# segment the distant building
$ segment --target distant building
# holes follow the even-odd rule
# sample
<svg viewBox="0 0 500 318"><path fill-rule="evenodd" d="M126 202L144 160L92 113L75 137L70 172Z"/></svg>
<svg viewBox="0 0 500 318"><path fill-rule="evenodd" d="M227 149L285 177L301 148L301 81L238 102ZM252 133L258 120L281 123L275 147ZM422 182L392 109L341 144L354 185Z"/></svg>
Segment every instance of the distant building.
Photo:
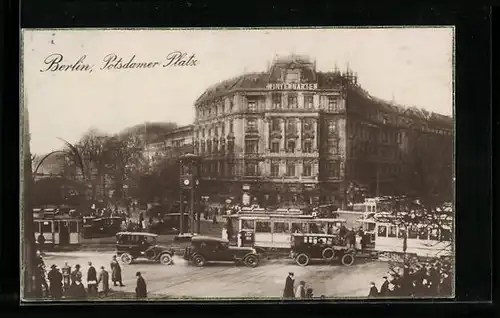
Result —
<svg viewBox="0 0 500 318"><path fill-rule="evenodd" d="M412 145L419 140L426 140L423 144L433 144L442 150L439 167L446 168L440 173L440 178L451 183L452 159L452 137L453 125L452 118L414 108L406 108L372 97L357 84L357 76L348 68L344 73L337 70L324 72L316 70L316 63L307 57L294 55L275 59L266 72L246 74L221 82L207 89L195 102L196 114L194 125L182 131L182 135L187 139L192 128L194 153L202 156L202 194L221 198L233 197L238 201L245 197L260 204L300 205L308 203L327 202L343 205L347 200L347 191L354 184L371 195L391 194L400 190L398 178L409 165L407 157L412 155Z"/></svg>
<svg viewBox="0 0 500 318"><path fill-rule="evenodd" d="M192 137L193 127L191 124L186 126L180 127L160 136L152 142L145 145L143 154L147 161L147 163L152 169L163 160L172 158L176 158L180 155L193 152L193 142Z"/></svg>

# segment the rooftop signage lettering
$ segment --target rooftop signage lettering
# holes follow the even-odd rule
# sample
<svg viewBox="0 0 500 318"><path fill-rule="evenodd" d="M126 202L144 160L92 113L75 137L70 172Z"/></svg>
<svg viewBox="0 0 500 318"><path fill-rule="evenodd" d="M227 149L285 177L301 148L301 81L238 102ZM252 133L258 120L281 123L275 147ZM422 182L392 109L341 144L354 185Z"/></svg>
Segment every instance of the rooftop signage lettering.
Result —
<svg viewBox="0 0 500 318"><path fill-rule="evenodd" d="M268 84L267 84L266 88L272 90L315 90L319 87L317 83L270 83Z"/></svg>

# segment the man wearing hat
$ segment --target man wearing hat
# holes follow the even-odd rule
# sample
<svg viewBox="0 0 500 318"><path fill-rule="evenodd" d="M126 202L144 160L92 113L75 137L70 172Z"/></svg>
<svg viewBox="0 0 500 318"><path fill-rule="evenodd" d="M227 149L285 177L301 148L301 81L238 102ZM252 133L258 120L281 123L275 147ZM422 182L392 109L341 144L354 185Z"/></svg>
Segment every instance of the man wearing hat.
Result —
<svg viewBox="0 0 500 318"><path fill-rule="evenodd" d="M101 286L101 294L105 296L107 296L109 291L109 273L106 271L104 266L101 266L101 270L99 274L99 278L98 279L97 284Z"/></svg>
<svg viewBox="0 0 500 318"><path fill-rule="evenodd" d="M71 278L70 280L71 274L71 265L70 267L66 261L65 264L62 269L63 283L64 290L66 291L69 289L71 282Z"/></svg>
<svg viewBox="0 0 500 318"><path fill-rule="evenodd" d="M78 264L75 265L75 270L71 273L71 277L72 285L76 283L74 282L79 282L81 283L82 278L82 274L80 270L80 265Z"/></svg>
<svg viewBox="0 0 500 318"><path fill-rule="evenodd" d="M96 295L97 293L97 273L95 268L93 267L92 262L88 261L89 268L87 272L87 284L88 294L91 295Z"/></svg>
<svg viewBox="0 0 500 318"><path fill-rule="evenodd" d="M146 283L144 279L141 274L141 272L137 272L136 274L137 280L137 285L135 290L136 292L136 298L146 298L147 296L147 288Z"/></svg>
<svg viewBox="0 0 500 318"><path fill-rule="evenodd" d="M381 297L387 297L388 295L389 283L387 275L383 276L384 281L381 286L380 291L379 293Z"/></svg>
<svg viewBox="0 0 500 318"><path fill-rule="evenodd" d="M285 286L283 294L284 299L285 298L293 298L295 297L294 288L294 274L293 272L289 272L289 274L286 279Z"/></svg>
<svg viewBox="0 0 500 318"><path fill-rule="evenodd" d="M55 299L59 299L62 298L63 293L62 280L63 279L62 275L57 267L55 264L51 266L51 269L48 274L48 279L50 283L50 293L51 297Z"/></svg>
<svg viewBox="0 0 500 318"><path fill-rule="evenodd" d="M370 289L368 297L370 298L374 298L379 296L379 294L374 282L371 282L370 285Z"/></svg>

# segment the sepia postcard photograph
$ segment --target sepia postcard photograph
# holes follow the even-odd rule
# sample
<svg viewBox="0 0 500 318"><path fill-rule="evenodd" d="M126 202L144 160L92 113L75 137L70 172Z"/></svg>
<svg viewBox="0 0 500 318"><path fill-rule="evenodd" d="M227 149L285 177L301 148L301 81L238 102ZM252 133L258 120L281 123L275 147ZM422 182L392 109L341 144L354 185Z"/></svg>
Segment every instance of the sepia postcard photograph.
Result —
<svg viewBox="0 0 500 318"><path fill-rule="evenodd" d="M20 203L20 286L22 302L260 300L333 300L452 299L455 291L454 136L454 27L421 27L323 28L71 29L23 29L21 42Z"/></svg>

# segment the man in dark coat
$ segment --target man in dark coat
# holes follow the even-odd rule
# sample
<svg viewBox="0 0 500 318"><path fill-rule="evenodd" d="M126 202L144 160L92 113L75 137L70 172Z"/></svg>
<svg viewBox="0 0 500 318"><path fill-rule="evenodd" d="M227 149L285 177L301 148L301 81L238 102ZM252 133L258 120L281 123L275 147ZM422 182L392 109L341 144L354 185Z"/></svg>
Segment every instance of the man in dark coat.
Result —
<svg viewBox="0 0 500 318"><path fill-rule="evenodd" d="M374 298L379 296L379 293L377 288L376 287L374 282L371 282L370 285L370 289L368 297L370 298Z"/></svg>
<svg viewBox="0 0 500 318"><path fill-rule="evenodd" d="M136 298L146 298L147 296L147 288L146 283L140 272L138 272L136 273L137 281L137 285L135 290L136 292Z"/></svg>
<svg viewBox="0 0 500 318"><path fill-rule="evenodd" d="M346 237L348 245L351 248L355 248L356 238L355 234L354 229L351 229L351 230L347 232Z"/></svg>
<svg viewBox="0 0 500 318"><path fill-rule="evenodd" d="M97 274L96 270L93 266L91 262L88 262L89 268L87 274L87 280L88 294L91 295L97 295Z"/></svg>
<svg viewBox="0 0 500 318"><path fill-rule="evenodd" d="M110 267L112 271L112 281L114 285L114 286L118 286L117 283L119 283L121 288L122 287L125 286L122 282L121 268L116 258L116 256L113 256L112 261L110 265Z"/></svg>
<svg viewBox="0 0 500 318"><path fill-rule="evenodd" d="M384 281L383 284L381 286L380 291L379 293L381 297L388 297L389 291L389 282L387 276L385 276L383 277Z"/></svg>
<svg viewBox="0 0 500 318"><path fill-rule="evenodd" d="M347 229L344 224L342 224L339 230L339 236L343 239L345 239L345 237L347 233Z"/></svg>
<svg viewBox="0 0 500 318"><path fill-rule="evenodd" d="M285 298L293 298L295 297L294 286L294 274L293 272L289 272L289 274L286 279L285 286L283 294L284 299Z"/></svg>
<svg viewBox="0 0 500 318"><path fill-rule="evenodd" d="M62 298L63 293L62 280L63 278L61 273L57 267L56 265L52 265L50 270L48 274L48 279L50 283L50 293L51 297L55 299L59 299Z"/></svg>

